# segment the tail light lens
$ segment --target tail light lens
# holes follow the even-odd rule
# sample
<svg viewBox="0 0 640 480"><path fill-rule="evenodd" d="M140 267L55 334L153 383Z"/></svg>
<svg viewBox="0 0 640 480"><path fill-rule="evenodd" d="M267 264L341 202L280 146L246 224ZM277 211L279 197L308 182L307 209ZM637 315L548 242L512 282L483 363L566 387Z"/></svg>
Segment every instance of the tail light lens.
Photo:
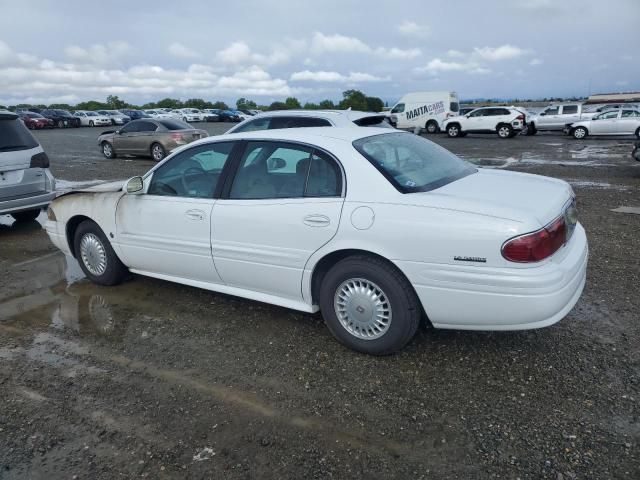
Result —
<svg viewBox="0 0 640 480"><path fill-rule="evenodd" d="M502 256L509 261L522 263L537 262L545 259L552 255L565 244L567 237L567 229L564 215L559 217L541 230L527 234L512 238L505 243L502 248Z"/></svg>
<svg viewBox="0 0 640 480"><path fill-rule="evenodd" d="M173 133L172 132L171 137L174 141L179 142L184 141L184 137L179 133Z"/></svg>
<svg viewBox="0 0 640 480"><path fill-rule="evenodd" d="M518 120L520 120L524 122L525 118L525 116L521 114L522 115L519 115L515 118Z"/></svg>
<svg viewBox="0 0 640 480"><path fill-rule="evenodd" d="M31 157L30 164L30 168L48 168L50 164L48 156L43 152L41 152Z"/></svg>

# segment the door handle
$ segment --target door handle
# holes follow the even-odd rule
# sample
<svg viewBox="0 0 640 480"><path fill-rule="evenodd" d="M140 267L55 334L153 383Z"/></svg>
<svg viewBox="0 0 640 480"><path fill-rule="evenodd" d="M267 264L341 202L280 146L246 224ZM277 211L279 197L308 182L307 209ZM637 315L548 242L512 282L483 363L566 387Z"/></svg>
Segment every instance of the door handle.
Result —
<svg viewBox="0 0 640 480"><path fill-rule="evenodd" d="M194 210L189 210L185 212L185 214L189 219L193 220L197 220L201 221L205 219L205 212L201 210L193 209Z"/></svg>
<svg viewBox="0 0 640 480"><path fill-rule="evenodd" d="M312 214L304 217L303 222L305 224L312 227L322 227L330 225L330 218L324 215L316 214Z"/></svg>

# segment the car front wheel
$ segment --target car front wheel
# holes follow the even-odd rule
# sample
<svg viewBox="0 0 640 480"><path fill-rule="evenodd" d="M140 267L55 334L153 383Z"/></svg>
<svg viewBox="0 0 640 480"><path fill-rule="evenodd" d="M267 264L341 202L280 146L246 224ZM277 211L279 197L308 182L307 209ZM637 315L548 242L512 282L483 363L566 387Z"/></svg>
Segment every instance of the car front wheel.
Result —
<svg viewBox="0 0 640 480"><path fill-rule="evenodd" d="M500 125L497 130L497 133L499 137L504 139L509 138L514 135L513 134L513 128L509 125Z"/></svg>
<svg viewBox="0 0 640 480"><path fill-rule="evenodd" d="M573 130L573 137L576 139L584 139L588 134L587 130L583 127L578 127Z"/></svg>
<svg viewBox="0 0 640 480"><path fill-rule="evenodd" d="M334 336L344 345L359 352L375 355L387 355L402 349L415 335L421 316L421 309L416 295L410 283L394 266L379 258L366 256L352 256L340 261L327 272L320 287L320 308L326 324Z"/></svg>
<svg viewBox="0 0 640 480"><path fill-rule="evenodd" d="M152 159L158 162L162 160L166 156L166 152L162 145L158 143L154 143L151 147L151 155Z"/></svg>
<svg viewBox="0 0 640 480"><path fill-rule="evenodd" d="M452 138L454 138L460 136L460 127L456 124L447 127L447 135Z"/></svg>
<svg viewBox="0 0 640 480"><path fill-rule="evenodd" d="M92 281L98 284L105 285L114 285L119 283L127 276L127 269L117 256L101 228L94 222L90 220L85 220L78 227L75 232L74 239L74 251L81 268L87 277Z"/></svg>
<svg viewBox="0 0 640 480"><path fill-rule="evenodd" d="M115 151L110 143L105 141L101 144L102 152L105 157L109 159L112 159L116 157L116 155Z"/></svg>

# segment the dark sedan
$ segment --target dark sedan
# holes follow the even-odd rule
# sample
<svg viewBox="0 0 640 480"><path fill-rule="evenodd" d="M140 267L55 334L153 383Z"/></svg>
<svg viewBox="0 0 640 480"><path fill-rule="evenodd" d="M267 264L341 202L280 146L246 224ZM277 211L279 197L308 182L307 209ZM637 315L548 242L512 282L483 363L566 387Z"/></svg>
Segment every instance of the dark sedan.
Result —
<svg viewBox="0 0 640 480"><path fill-rule="evenodd" d="M28 129L33 129L54 128L54 121L41 115L41 114L29 111L22 111L18 113L20 118Z"/></svg>
<svg viewBox="0 0 640 480"><path fill-rule="evenodd" d="M144 119L148 119L152 118L151 116L144 112L139 110L131 109L121 109L118 111L127 116L132 120Z"/></svg>
<svg viewBox="0 0 640 480"><path fill-rule="evenodd" d="M44 117L53 121L56 127L61 128L76 127L80 127L80 119L74 116L66 110L58 109L44 109L40 114Z"/></svg>

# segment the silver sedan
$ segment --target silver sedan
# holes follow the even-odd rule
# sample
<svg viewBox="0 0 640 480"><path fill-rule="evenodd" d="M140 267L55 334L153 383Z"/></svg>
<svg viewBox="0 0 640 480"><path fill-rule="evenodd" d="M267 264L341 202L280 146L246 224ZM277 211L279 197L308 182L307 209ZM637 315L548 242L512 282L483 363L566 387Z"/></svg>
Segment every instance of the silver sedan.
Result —
<svg viewBox="0 0 640 480"><path fill-rule="evenodd" d="M577 139L583 139L590 135L634 135L640 139L640 111L632 109L619 109L601 113L588 120L573 123L564 131Z"/></svg>

